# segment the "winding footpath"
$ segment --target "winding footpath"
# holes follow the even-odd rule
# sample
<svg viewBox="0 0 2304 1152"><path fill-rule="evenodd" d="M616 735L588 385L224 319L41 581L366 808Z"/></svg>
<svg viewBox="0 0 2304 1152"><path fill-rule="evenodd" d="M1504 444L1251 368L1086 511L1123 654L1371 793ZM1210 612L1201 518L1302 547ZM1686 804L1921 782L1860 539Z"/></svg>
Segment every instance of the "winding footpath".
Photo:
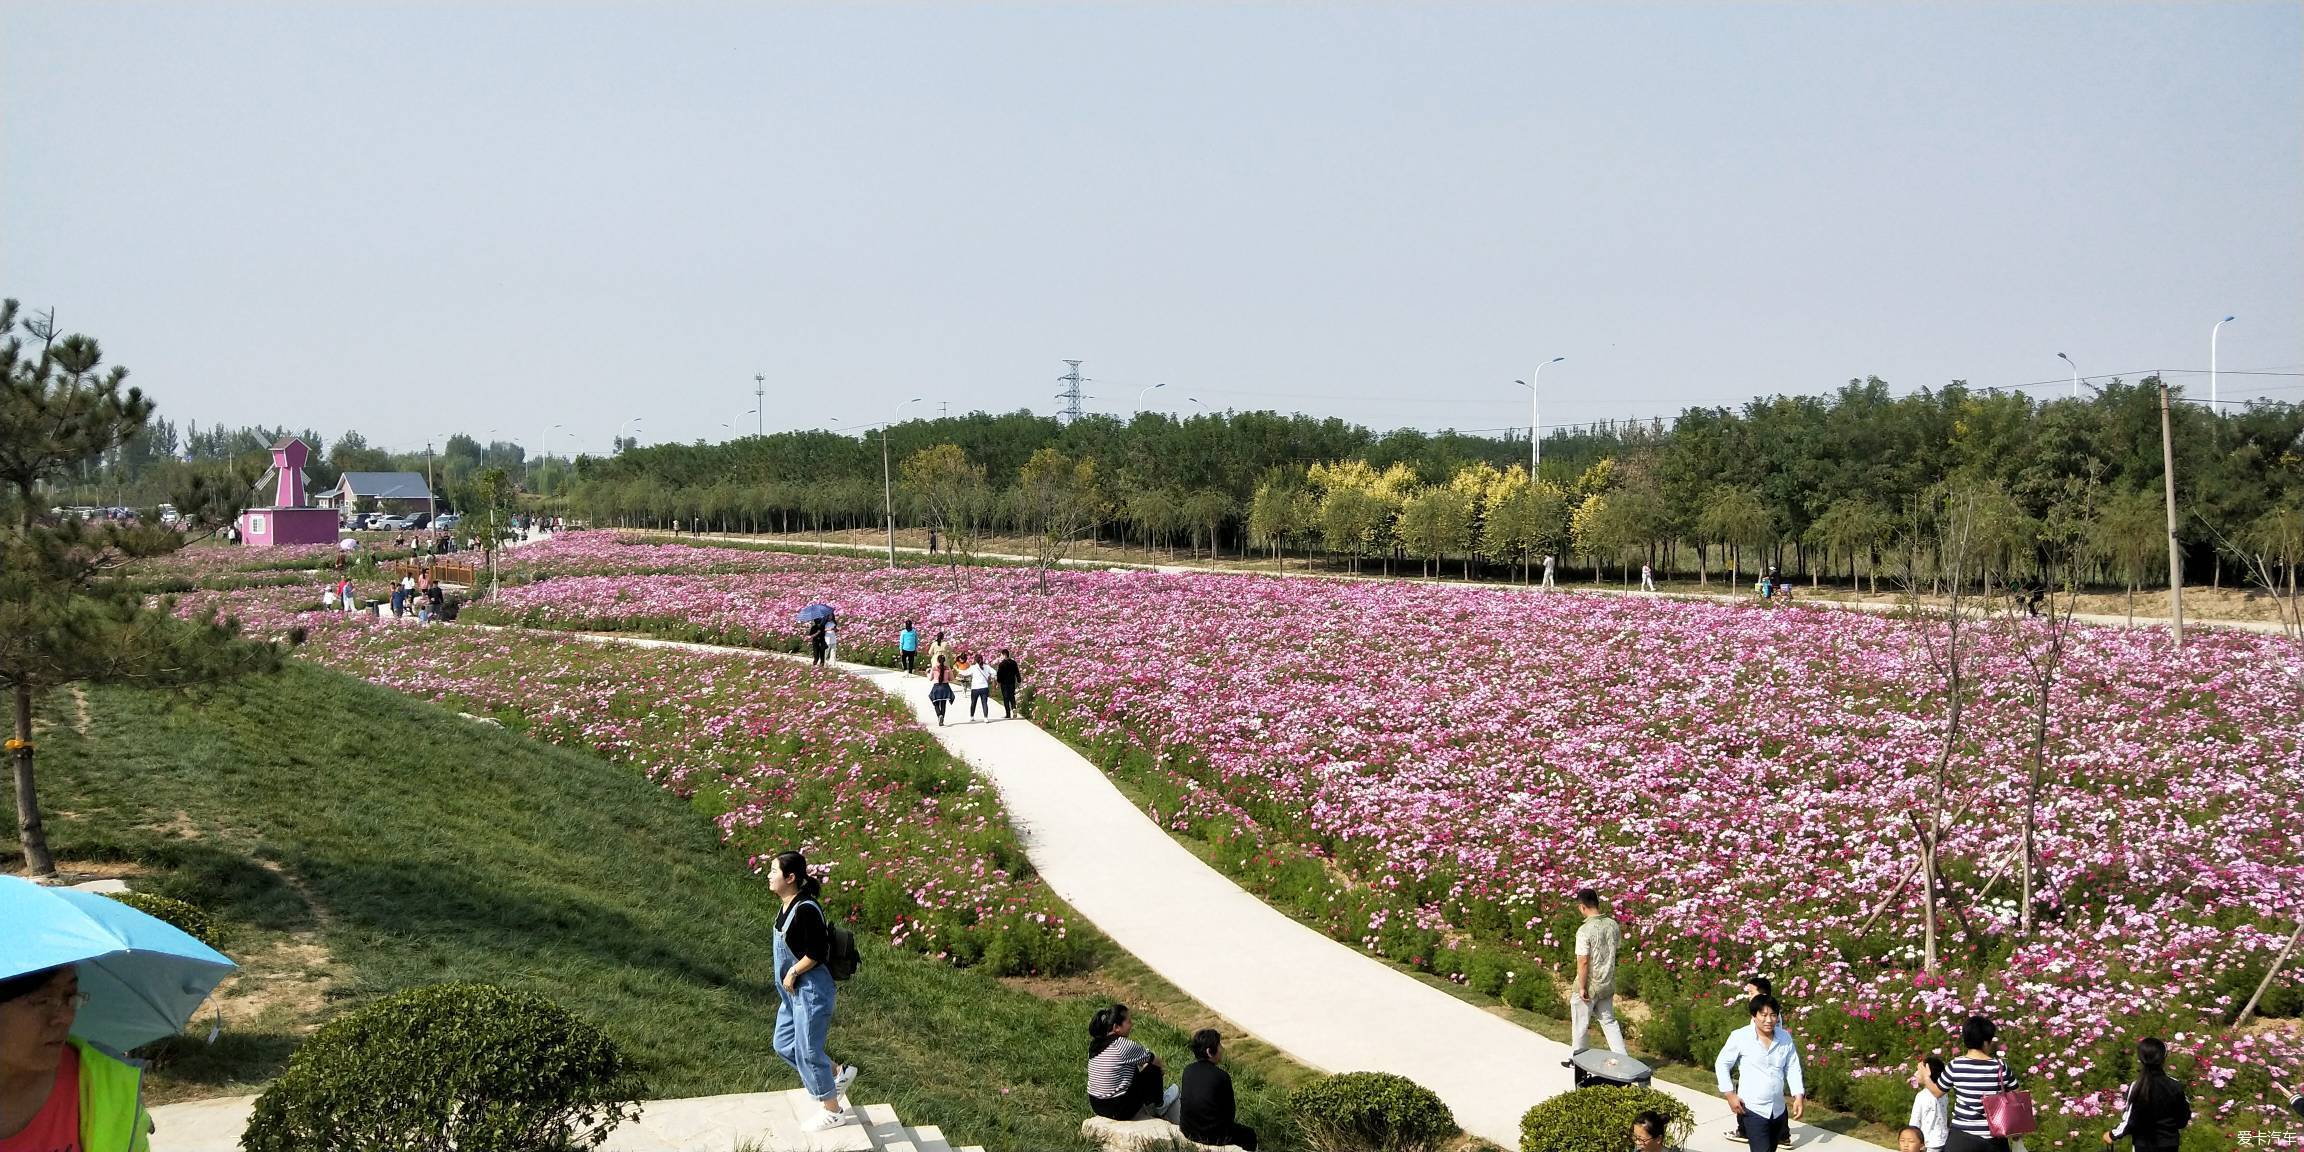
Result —
<svg viewBox="0 0 2304 1152"><path fill-rule="evenodd" d="M996 786L1031 860L1048 886L1120 946L1186 994L1299 1062L1326 1072L1383 1071L1405 1076L1441 1095L1466 1131L1506 1148L1519 1147L1519 1119L1531 1105L1573 1088L1566 1047L1362 954L1279 913L1192 855L1116 788L1104 772L1068 745L1026 720L936 723L925 678L871 665L838 664L907 704L920 722L949 750ZM1726 1138L1730 1111L1718 1095L1657 1081L1656 1086L1688 1104L1698 1121L1687 1152L1743 1152L1744 1144ZM756 650L612 635L592 635L599 642L793 659ZM1795 1124L1797 1145L1857 1150L1879 1147L1820 1129Z"/></svg>

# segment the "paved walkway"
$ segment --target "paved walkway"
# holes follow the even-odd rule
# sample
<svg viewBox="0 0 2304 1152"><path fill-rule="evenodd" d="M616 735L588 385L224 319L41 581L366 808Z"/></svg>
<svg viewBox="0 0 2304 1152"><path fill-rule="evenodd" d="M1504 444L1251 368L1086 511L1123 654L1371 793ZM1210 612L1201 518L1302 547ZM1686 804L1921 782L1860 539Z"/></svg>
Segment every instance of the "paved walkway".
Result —
<svg viewBox="0 0 2304 1152"><path fill-rule="evenodd" d="M1383 1071L1401 1074L1439 1093L1467 1131L1508 1148L1519 1146L1519 1119L1530 1105L1573 1088L1564 1046L1420 981L1298 923L1248 893L1183 848L1115 787L1104 772L1057 738L1024 720L936 724L925 678L864 664L838 665L905 702L945 747L996 785L1036 870L1052 889L1124 949L1197 1001L1300 1062L1326 1072ZM1657 1086L1689 1104L1699 1123L1687 1152L1743 1152L1744 1144L1726 1139L1729 1111L1718 1095L1658 1082ZM794 657L684 642L594 635L596 641L707 652ZM1795 1126L1799 1146L1869 1149L1877 1146L1818 1129Z"/></svg>

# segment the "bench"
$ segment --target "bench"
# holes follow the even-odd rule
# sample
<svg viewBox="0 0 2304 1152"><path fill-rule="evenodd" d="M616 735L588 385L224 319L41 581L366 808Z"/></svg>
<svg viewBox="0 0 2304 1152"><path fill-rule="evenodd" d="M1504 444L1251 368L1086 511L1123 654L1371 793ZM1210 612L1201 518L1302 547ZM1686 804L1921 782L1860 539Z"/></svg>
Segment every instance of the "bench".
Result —
<svg viewBox="0 0 2304 1152"><path fill-rule="evenodd" d="M1177 1125L1159 1118L1119 1121L1092 1115L1082 1123L1081 1135L1111 1152L1243 1152L1235 1145L1220 1146L1204 1145L1185 1138Z"/></svg>

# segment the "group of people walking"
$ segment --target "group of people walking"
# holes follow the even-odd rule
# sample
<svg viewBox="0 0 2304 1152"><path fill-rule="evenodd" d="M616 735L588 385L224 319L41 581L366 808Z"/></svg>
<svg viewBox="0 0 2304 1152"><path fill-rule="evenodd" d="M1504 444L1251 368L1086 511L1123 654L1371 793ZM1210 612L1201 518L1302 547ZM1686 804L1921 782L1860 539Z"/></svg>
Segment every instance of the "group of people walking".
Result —
<svg viewBox="0 0 2304 1152"><path fill-rule="evenodd" d="M1934 1054L1917 1061L1908 1083L1916 1092L1906 1126L1899 1133L1899 1152L2012 1152L2012 1140L2034 1130L2031 1102L2022 1080L1997 1051L1997 1027L1987 1016L1972 1015L1963 1023L1960 1054L1948 1060ZM1768 977L1753 974L1744 981L1738 999L1751 1023L1730 1033L1714 1061L1717 1088L1735 1116L1735 1129L1727 1134L1758 1152L1771 1152L1790 1143L1789 1123L1803 1115L1806 1092L1800 1056ZM1613 1009L1614 981L1622 931L1596 890L1585 887L1575 897L1584 919L1575 939L1576 970L1569 992L1571 1066L1597 1023L1610 1050L1621 1055L1628 1052ZM2127 1089L2118 1122L2102 1137L2106 1145L2127 1138L2138 1152L2174 1152L2192 1114L2182 1085L2166 1073L2167 1048L2159 1038L2145 1038L2137 1046L2138 1077ZM1654 1116L1655 1123L1635 1122L1632 1143L1651 1152L1662 1147L1664 1119ZM2304 1094L2293 1105L2304 1117Z"/></svg>
<svg viewBox="0 0 2304 1152"><path fill-rule="evenodd" d="M980 651L972 655L962 652L939 630L928 648L926 674L931 682L929 697L940 727L946 723L947 710L957 697L957 685L965 685L969 692L969 719L974 723L980 710L984 719L991 719L991 694L997 688L1004 719L1013 717L1017 691L1021 684L1021 669L1010 648L1001 648L999 661L988 661ZM899 665L907 674L920 672L920 633L913 621L907 620L898 637Z"/></svg>

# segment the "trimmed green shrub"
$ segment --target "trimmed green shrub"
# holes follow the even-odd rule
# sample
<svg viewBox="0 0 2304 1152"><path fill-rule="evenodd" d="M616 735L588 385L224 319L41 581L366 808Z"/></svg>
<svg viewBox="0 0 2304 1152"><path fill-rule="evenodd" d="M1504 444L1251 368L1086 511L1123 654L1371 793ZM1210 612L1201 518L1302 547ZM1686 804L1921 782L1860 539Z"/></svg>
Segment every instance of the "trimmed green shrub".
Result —
<svg viewBox="0 0 2304 1152"><path fill-rule="evenodd" d="M1314 1152L1436 1152L1449 1144L1461 1131L1447 1106L1436 1094L1403 1077L1387 1073L1357 1072L1326 1077L1303 1086L1291 1095L1287 1110Z"/></svg>
<svg viewBox="0 0 2304 1152"><path fill-rule="evenodd" d="M155 894L135 892L117 892L106 894L115 900L177 928L212 948L218 947L213 922L205 911L187 902Z"/></svg>
<svg viewBox="0 0 2304 1152"><path fill-rule="evenodd" d="M243 1152L291 1152L322 1147L337 1152L382 1152L413 1148L454 1148L461 1152L516 1152L599 1145L617 1125L635 1118L647 1088L635 1068L607 1035L543 997L482 984L457 983L414 989L381 999L323 1026L297 1049L283 1074L259 1097L242 1139Z"/></svg>
<svg viewBox="0 0 2304 1152"><path fill-rule="evenodd" d="M1667 1093L1648 1087L1595 1085L1554 1096L1528 1109L1521 1122L1520 1152L1619 1152L1630 1145L1631 1123L1640 1112L1655 1110L1670 1120L1666 1146L1680 1146L1694 1133L1693 1111Z"/></svg>

